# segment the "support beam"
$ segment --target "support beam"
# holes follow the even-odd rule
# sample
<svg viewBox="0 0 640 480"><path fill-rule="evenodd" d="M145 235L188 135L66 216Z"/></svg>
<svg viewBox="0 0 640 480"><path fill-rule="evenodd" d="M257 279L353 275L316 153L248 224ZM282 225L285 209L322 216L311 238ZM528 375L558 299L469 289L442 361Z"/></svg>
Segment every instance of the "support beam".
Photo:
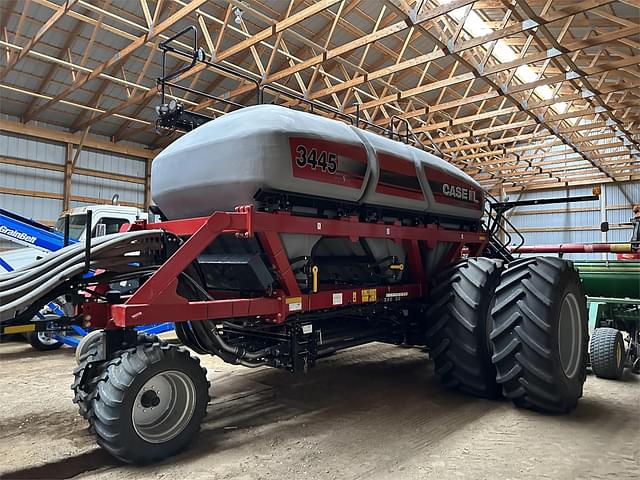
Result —
<svg viewBox="0 0 640 480"><path fill-rule="evenodd" d="M242 42L240 42L243 46L242 50L248 50L248 48L261 42L273 35L280 33L289 28L308 18L319 11L323 10L337 3L342 0L332 0L324 2L318 2L311 6L306 8L283 21L274 23L271 27L264 30L253 36L251 36ZM77 128L81 129L85 127L123 110L133 103L143 102L155 94L155 90L149 90L148 92L134 96L127 101L121 103L101 114L97 115L91 120L78 125ZM178 82L207 69L206 64L200 64L177 77L174 81ZM236 45L214 56L214 61L219 63L240 51ZM243 91L245 93L254 87L248 86L249 90ZM228 95L229 99L234 96ZM203 105L200 109L205 108Z"/></svg>
<svg viewBox="0 0 640 480"><path fill-rule="evenodd" d="M145 167L144 190L144 210L148 211L152 201L151 196L151 171L152 159L147 159L145 162Z"/></svg>
<svg viewBox="0 0 640 480"><path fill-rule="evenodd" d="M63 45L58 52L58 57L62 57L72 46L79 34L85 24L80 21L76 21L76 25L67 37ZM59 64L53 62L49 67L46 74L39 83L36 92L41 92L46 91L46 89L52 79L58 68ZM37 103L39 97L34 97L33 99L24 110L21 116L24 123L27 123L32 111Z"/></svg>
<svg viewBox="0 0 640 480"><path fill-rule="evenodd" d="M573 8L563 9L551 15L541 18L539 22L525 21L516 24L493 32L487 35L469 40L454 47L453 51L460 53L477 47L489 41L493 41L530 30L542 24L554 22L577 13L583 13L602 5L613 3L613 0L593 1L584 2ZM309 99L319 99L331 94L387 76L391 74L401 72L413 67L422 65L435 60L446 57L449 53L441 49L431 53L422 55L357 77L341 84L314 92L309 95ZM586 47L576 42L571 48L578 49ZM633 35L633 31L626 36Z"/></svg>
<svg viewBox="0 0 640 480"><path fill-rule="evenodd" d="M81 136L50 129L23 124L2 119L0 119L0 131L39 138L62 143L70 143L76 145L80 144L81 140ZM130 146L117 144L110 142L93 138L89 136L85 139L84 146L90 148L129 156L149 159L155 157L157 152L152 151Z"/></svg>
<svg viewBox="0 0 640 480"><path fill-rule="evenodd" d="M192 0L189 4L172 15L146 34L139 37L133 42L123 49L118 52L106 62L102 64L89 75L83 76L47 102L34 110L33 115L35 117L51 106L83 86L90 81L96 78L103 72L112 68L117 68L124 63L129 56L136 50L147 42L152 40L204 4L207 0Z"/></svg>
<svg viewBox="0 0 640 480"><path fill-rule="evenodd" d="M61 18L76 4L78 0L65 0L65 1L37 32L30 40L20 53L12 57L11 61L7 65L0 73L0 80L5 77L8 72L11 71L16 64L27 55L27 54L57 22Z"/></svg>
<svg viewBox="0 0 640 480"><path fill-rule="evenodd" d="M64 178L63 191L63 211L65 212L70 209L70 201L72 185L71 182L73 170L73 144L67 143L65 152Z"/></svg>

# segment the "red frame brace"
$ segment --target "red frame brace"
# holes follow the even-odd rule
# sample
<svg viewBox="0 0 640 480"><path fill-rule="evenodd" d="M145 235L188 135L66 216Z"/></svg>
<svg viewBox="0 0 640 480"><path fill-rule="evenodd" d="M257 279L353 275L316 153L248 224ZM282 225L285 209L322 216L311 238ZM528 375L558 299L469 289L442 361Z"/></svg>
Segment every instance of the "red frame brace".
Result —
<svg viewBox="0 0 640 480"><path fill-rule="evenodd" d="M427 280L421 257L420 241L430 250L443 241L452 244L447 256L447 263L459 257L463 246L468 245L470 257L478 255L488 242L486 232L469 232L443 229L435 225L409 227L398 224L368 223L360 222L356 216L333 220L295 216L285 212L272 213L256 212L252 206L237 207L236 212L215 212L211 216L154 223L141 222L131 225L129 229L162 229L182 237L190 236L171 257L124 303L111 306L111 320L107 328L130 327L159 322L172 322L226 319L237 317L260 316L271 323L283 323L289 315L316 310L376 302L388 302L420 298L427 292ZM404 242L407 252L407 262L411 276L411 283L369 288L353 288L324 290L308 294L301 293L279 236L283 233L317 235L349 238L352 242L362 238L387 238L397 242ZM251 298L230 298L190 302L176 293L178 277L219 235L233 233L242 238L258 237L278 276L282 288L269 297Z"/></svg>

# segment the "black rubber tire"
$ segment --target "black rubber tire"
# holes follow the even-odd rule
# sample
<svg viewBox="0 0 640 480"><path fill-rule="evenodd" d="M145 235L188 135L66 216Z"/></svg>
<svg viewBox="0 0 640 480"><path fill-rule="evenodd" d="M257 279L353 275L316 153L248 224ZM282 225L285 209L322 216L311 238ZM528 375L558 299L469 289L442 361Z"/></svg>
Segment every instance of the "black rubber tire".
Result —
<svg viewBox="0 0 640 480"><path fill-rule="evenodd" d="M54 343L46 343L42 342L38 334L40 332L33 331L28 334L28 341L33 348L39 351L49 351L56 350L62 347L65 343L58 341Z"/></svg>
<svg viewBox="0 0 640 480"><path fill-rule="evenodd" d="M95 395L97 382L105 380L104 372L108 361L96 362L94 360L98 353L100 346L98 342L90 345L86 352L80 356L80 362L73 372L74 376L74 381L71 386L74 393L73 401L78 407L80 415L87 420L92 416L92 400ZM87 380L85 388L80 388L80 383L86 368L92 369Z"/></svg>
<svg viewBox="0 0 640 480"><path fill-rule="evenodd" d="M492 310L494 326L491 336L494 354L492 358L497 370L497 381L502 386L503 394L519 406L550 413L566 413L575 408L578 400L582 395L588 360L588 335L586 301L579 277L571 262L552 257L537 257L518 260L512 263L503 271L501 280L496 292L495 305ZM574 317L579 328L578 337L570 350L569 361L573 363L569 377L565 373L560 356L560 313L566 298L576 311ZM565 333L564 337L574 339Z"/></svg>
<svg viewBox="0 0 640 480"><path fill-rule="evenodd" d="M492 324L490 310L503 266L503 261L485 258L472 258L460 262L437 277L430 295L429 307L427 314L429 325L426 335L427 344L434 359L436 373L444 386L477 396L487 398L498 398L501 394L501 388L496 381L496 370L491 360L489 336Z"/></svg>
<svg viewBox="0 0 640 480"><path fill-rule="evenodd" d="M78 357L78 366L73 370L74 380L70 388L74 391L73 403L77 404L80 415L87 420L92 416L92 402L97 392L97 384L102 381L106 381L106 369L109 363L108 359L96 363L95 359L98 354L102 337L98 337L96 341L89 342L85 352L82 352ZM137 344L149 346L160 341L156 335L147 335L143 333L137 333ZM85 387L81 389L80 384L86 368L93 370L88 374ZM91 425L89 430L94 431ZM117 355L123 352L116 352Z"/></svg>
<svg viewBox="0 0 640 480"><path fill-rule="evenodd" d="M80 341L76 347L75 353L75 357L77 365L80 365L82 356L89 351L90 347L95 343L101 341L103 330L101 329L99 330L95 330L88 332L85 336L80 339Z"/></svg>
<svg viewBox="0 0 640 480"><path fill-rule="evenodd" d="M97 382L95 393L91 401L91 413L89 420L96 434L99 445L121 461L128 463L143 464L158 461L178 453L191 442L199 429L209 401L209 383L206 378L206 370L200 366L198 358L191 357L186 348L164 343L155 343L151 345L140 345L126 351L108 362L103 374L104 380ZM132 411L138 391L152 376L167 371L178 371L187 375L195 387L195 407L190 419L183 429L174 437L163 443L150 443L140 437L133 426Z"/></svg>
<svg viewBox="0 0 640 480"><path fill-rule="evenodd" d="M608 379L620 379L623 373L625 364L625 348L621 332L616 329L608 327L597 328L593 331L590 346L591 367L594 373L597 377Z"/></svg>

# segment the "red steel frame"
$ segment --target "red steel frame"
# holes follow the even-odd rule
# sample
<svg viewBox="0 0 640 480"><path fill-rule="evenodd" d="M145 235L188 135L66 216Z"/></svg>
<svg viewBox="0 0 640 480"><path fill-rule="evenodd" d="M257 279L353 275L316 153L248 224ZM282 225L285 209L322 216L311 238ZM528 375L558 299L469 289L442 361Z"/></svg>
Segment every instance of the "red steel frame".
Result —
<svg viewBox="0 0 640 480"><path fill-rule="evenodd" d="M477 256L484 248L488 240L485 232L469 232L444 229L435 225L409 227L398 224L370 223L360 222L357 217L346 217L336 220L297 216L284 212L272 213L258 212L251 206L237 207L235 212L215 212L211 216L155 223L139 222L125 228L129 230L142 229L162 229L182 237L189 237L169 259L123 304L101 306L88 304L85 312L110 316L106 328L131 327L153 323L225 319L237 317L260 316L270 323L283 323L289 315L317 310L376 302L415 299L423 297L427 290L425 273L421 256L420 241L430 250L443 241L454 244L442 260L447 264L459 257L464 245L468 247L470 256ZM279 236L283 233L343 237L355 242L360 238L384 238L405 244L411 283L372 287L320 290L316 293L301 294ZM281 288L268 297L252 298L224 298L208 301L189 301L176 293L179 275L195 260L205 248L221 234L235 234L242 239L257 236L276 271Z"/></svg>

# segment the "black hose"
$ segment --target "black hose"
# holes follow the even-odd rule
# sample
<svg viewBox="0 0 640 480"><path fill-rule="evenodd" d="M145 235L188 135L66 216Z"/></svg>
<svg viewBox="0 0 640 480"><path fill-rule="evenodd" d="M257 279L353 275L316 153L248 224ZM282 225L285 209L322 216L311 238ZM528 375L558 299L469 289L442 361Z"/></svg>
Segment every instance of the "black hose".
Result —
<svg viewBox="0 0 640 480"><path fill-rule="evenodd" d="M205 320L199 321L189 322L193 336L189 341L195 341L197 346L201 348L206 348L209 352L219 356L227 363L244 365L250 367L255 367L266 365L266 361L256 363L254 360L264 359L262 358L274 355L271 347L255 352L250 352L242 348L228 345L217 332L215 322ZM193 296L200 300L214 300L207 291L191 276L183 272L180 276L188 281L192 289Z"/></svg>
<svg viewBox="0 0 640 480"><path fill-rule="evenodd" d="M234 355L240 359L249 360L258 360L269 356L273 356L274 351L273 347L269 347L253 352L248 351L243 348L232 346L226 343L218 333L214 327L213 329L209 330L219 347L225 351Z"/></svg>

